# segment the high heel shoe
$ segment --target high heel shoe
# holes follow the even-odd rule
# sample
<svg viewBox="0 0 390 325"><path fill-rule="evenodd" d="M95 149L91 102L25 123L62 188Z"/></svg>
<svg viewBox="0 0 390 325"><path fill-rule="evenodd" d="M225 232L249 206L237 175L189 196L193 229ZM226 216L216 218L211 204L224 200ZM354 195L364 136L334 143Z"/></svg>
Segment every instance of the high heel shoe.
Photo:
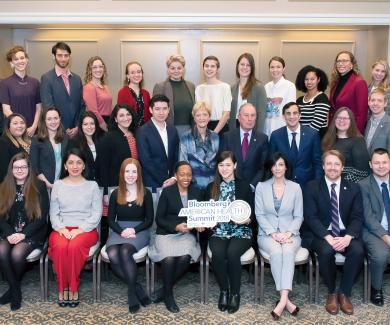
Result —
<svg viewBox="0 0 390 325"><path fill-rule="evenodd" d="M291 312L290 311L290 315L295 316L297 316L298 312L299 314L300 309L297 305L294 310Z"/></svg>
<svg viewBox="0 0 390 325"><path fill-rule="evenodd" d="M270 311L272 312L270 313L274 320L276 320L276 321L280 319L281 315L276 314L274 311Z"/></svg>
<svg viewBox="0 0 390 325"><path fill-rule="evenodd" d="M229 291L227 290L223 291L220 291L219 299L218 304L218 309L223 312L227 310L228 306L229 298Z"/></svg>
<svg viewBox="0 0 390 325"><path fill-rule="evenodd" d="M169 311L172 313L178 313L180 310L176 303L174 298L173 295L169 295L171 296L165 296L164 298L164 302L167 309Z"/></svg>
<svg viewBox="0 0 390 325"><path fill-rule="evenodd" d="M146 293L143 288L139 283L136 283L135 286L135 292L138 299L140 303L143 307L147 307L146 306L151 304L152 302L150 298Z"/></svg>
<svg viewBox="0 0 390 325"><path fill-rule="evenodd" d="M229 298L229 302L228 311L229 314L232 314L238 311L239 310L240 302L240 294L231 294Z"/></svg>

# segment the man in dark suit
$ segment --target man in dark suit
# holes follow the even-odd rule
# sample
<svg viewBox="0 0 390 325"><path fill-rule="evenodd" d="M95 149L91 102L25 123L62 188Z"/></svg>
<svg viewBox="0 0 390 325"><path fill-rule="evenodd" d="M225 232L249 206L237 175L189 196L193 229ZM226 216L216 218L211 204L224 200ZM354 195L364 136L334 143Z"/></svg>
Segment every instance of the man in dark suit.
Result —
<svg viewBox="0 0 390 325"><path fill-rule="evenodd" d="M382 286L383 274L387 266L390 255L390 207L389 186L390 160L389 151L383 148L377 148L372 152L370 164L373 174L359 182L362 192L364 211L364 220L363 233L362 237L370 258L371 282L371 294L370 299L372 303L378 306L383 306L383 299Z"/></svg>
<svg viewBox="0 0 390 325"><path fill-rule="evenodd" d="M178 158L179 138L175 126L166 123L169 112L169 99L164 95L157 94L152 97L150 103L150 111L153 117L137 131L136 135L138 156L142 167L144 185L151 188L154 193L159 188L171 185L176 181L173 177L175 164L177 163Z"/></svg>
<svg viewBox="0 0 390 325"><path fill-rule="evenodd" d="M360 270L364 257L364 250L361 235L363 219L363 208L361 192L359 185L340 179L344 164L344 158L338 150L331 150L323 153L323 168L326 176L318 180L313 180L307 183L304 193L304 217L307 228L302 231L302 246L314 251L318 255L320 273L328 289L328 295L325 309L331 314L337 314L340 308L345 314L353 314L353 305L349 299L354 281ZM335 253L342 253L345 257L342 276L340 282L338 293L336 295L336 270Z"/></svg>
<svg viewBox="0 0 390 325"><path fill-rule="evenodd" d="M53 46L52 53L55 63L54 69L51 70L42 75L41 80L41 97L43 109L55 107L61 112L61 122L65 128L68 136L73 137L77 132L77 128L78 122L81 112L85 110L85 105L83 99L83 88L81 78L76 74L70 71L69 67L71 52L70 46L63 42L59 42Z"/></svg>
<svg viewBox="0 0 390 325"><path fill-rule="evenodd" d="M386 149L390 152L390 116L386 112L387 102L388 100L386 91L380 88L377 88L372 91L369 96L368 104L372 113L370 119L368 120L365 132L365 139L367 144L367 148L370 154L377 148L382 148Z"/></svg>
<svg viewBox="0 0 390 325"><path fill-rule="evenodd" d="M254 191L258 182L262 180L264 172L264 167L268 152L268 137L263 133L259 132L254 129L256 122L256 109L251 103L246 103L241 106L239 110L238 119L240 127L232 130L224 134L221 141L220 151L232 151L237 159L237 174L249 183Z"/></svg>
<svg viewBox="0 0 390 325"><path fill-rule="evenodd" d="M294 102L288 102L283 108L282 113L287 125L272 132L270 139L270 153L281 152L287 156L292 167L292 180L300 184L302 189L307 182L313 179L320 179L323 174L321 163L321 145L319 135L317 131L307 126L300 125L300 107Z"/></svg>

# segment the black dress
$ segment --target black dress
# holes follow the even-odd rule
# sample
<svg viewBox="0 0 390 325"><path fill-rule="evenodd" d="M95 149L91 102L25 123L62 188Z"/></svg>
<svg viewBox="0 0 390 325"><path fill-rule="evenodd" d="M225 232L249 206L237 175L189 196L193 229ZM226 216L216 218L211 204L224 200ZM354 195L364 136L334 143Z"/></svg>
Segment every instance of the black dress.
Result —
<svg viewBox="0 0 390 325"><path fill-rule="evenodd" d="M2 182L4 178L7 173L8 166L11 159L17 153L25 151L21 146L17 147L13 144L9 138L5 136L1 136L3 137L0 137L0 182Z"/></svg>
<svg viewBox="0 0 390 325"><path fill-rule="evenodd" d="M16 193L15 200L7 216L0 216L0 239L2 240L15 233L23 233L26 237L23 241L31 245L33 249L42 246L47 237L47 219L49 208L49 201L47 189L43 183L39 182L38 184L41 213L41 218L30 221L26 214L24 204L23 185L16 185Z"/></svg>

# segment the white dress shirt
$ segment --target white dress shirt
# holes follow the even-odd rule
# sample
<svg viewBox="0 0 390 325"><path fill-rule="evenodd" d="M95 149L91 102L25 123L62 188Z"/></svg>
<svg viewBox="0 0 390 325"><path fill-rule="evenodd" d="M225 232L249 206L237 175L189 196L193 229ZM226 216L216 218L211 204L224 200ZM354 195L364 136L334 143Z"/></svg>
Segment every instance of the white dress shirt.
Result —
<svg viewBox="0 0 390 325"><path fill-rule="evenodd" d="M157 130L158 131L163 143L164 147L167 156L168 158L168 139L167 130L167 126L166 122L164 122L164 126L162 129L158 123L157 125L157 123L153 117L151 119Z"/></svg>
<svg viewBox="0 0 390 325"><path fill-rule="evenodd" d="M334 181L330 181L325 175L325 180L328 188L330 199L331 197L331 189L332 189L331 185L334 183L336 184L335 189L336 194L337 198L338 211L339 223L339 227L341 231L346 229L345 226L342 221L340 215L340 211L339 206L340 208L339 200L340 194L340 190L341 176L338 180ZM331 230L331 222L327 230Z"/></svg>
<svg viewBox="0 0 390 325"><path fill-rule="evenodd" d="M288 137L290 148L291 146L291 145L293 137L292 133L295 132L296 134L296 136L295 137L298 150L299 150L300 140L300 128L301 130L300 123L295 131L290 130L287 125L287 129Z"/></svg>

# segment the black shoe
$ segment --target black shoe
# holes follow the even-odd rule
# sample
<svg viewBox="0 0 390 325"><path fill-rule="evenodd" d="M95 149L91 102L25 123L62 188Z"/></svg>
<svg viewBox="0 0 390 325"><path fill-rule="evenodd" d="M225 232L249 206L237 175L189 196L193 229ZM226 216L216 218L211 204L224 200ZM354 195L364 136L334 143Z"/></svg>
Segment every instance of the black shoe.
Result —
<svg viewBox="0 0 390 325"><path fill-rule="evenodd" d="M227 290L223 291L220 291L219 299L218 304L218 309L223 312L227 310L228 309L229 297L229 291Z"/></svg>
<svg viewBox="0 0 390 325"><path fill-rule="evenodd" d="M153 304L154 303L156 304L162 302L164 299L164 293L162 288L158 290L157 290L154 294L151 300Z"/></svg>
<svg viewBox="0 0 390 325"><path fill-rule="evenodd" d="M21 308L22 295L20 286L13 290L11 296L10 307L11 311L15 311Z"/></svg>
<svg viewBox="0 0 390 325"><path fill-rule="evenodd" d="M130 313L133 314L137 312L137 310L138 312L140 308L140 304L138 304L131 306L129 304L129 308L128 308Z"/></svg>
<svg viewBox="0 0 390 325"><path fill-rule="evenodd" d="M240 302L240 294L231 294L229 300L228 313L231 314L232 314L236 312L239 310Z"/></svg>
<svg viewBox="0 0 390 325"><path fill-rule="evenodd" d="M11 301L11 289L9 288L0 298L0 305L4 305L10 303Z"/></svg>
<svg viewBox="0 0 390 325"><path fill-rule="evenodd" d="M167 309L169 311L173 313L178 313L180 310L175 301L175 300L173 296L169 296L164 298L164 302Z"/></svg>
<svg viewBox="0 0 390 325"><path fill-rule="evenodd" d="M152 302L151 300L144 290L142 286L138 283L136 283L135 288L135 292L138 299L141 305L144 307L151 304Z"/></svg>
<svg viewBox="0 0 390 325"><path fill-rule="evenodd" d="M79 298L79 294L77 294L77 298L75 300L74 296L72 300L69 299L68 304L69 307L72 308L76 308L79 304L80 303Z"/></svg>
<svg viewBox="0 0 390 325"><path fill-rule="evenodd" d="M380 289L378 290L371 287L371 291L370 300L373 304L380 307L384 305L384 302L382 289Z"/></svg>

